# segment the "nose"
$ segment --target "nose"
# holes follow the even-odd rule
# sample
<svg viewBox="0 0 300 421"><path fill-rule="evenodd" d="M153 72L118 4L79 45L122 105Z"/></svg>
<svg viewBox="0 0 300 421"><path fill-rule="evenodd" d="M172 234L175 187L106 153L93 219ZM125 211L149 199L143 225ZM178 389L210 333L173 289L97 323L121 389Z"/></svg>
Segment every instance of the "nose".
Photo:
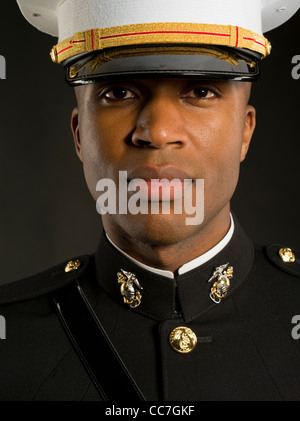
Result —
<svg viewBox="0 0 300 421"><path fill-rule="evenodd" d="M179 148L182 147L186 143L187 139L186 131L184 129L185 126L180 108L179 100L169 98L165 95L161 94L148 100L141 109L136 122L136 127L132 137L132 142L135 146L161 149L167 146L171 146Z"/></svg>

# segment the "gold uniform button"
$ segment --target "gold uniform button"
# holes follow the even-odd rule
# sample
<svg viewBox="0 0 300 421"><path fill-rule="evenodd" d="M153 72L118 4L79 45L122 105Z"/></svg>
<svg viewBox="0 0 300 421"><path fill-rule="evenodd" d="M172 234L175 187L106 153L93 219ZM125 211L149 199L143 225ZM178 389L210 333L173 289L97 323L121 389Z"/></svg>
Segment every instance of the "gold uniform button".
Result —
<svg viewBox="0 0 300 421"><path fill-rule="evenodd" d="M68 273L76 270L80 267L81 263L79 260L74 260L76 261L69 261L66 266L65 268L65 272Z"/></svg>
<svg viewBox="0 0 300 421"><path fill-rule="evenodd" d="M293 252L290 248L283 248L279 250L279 254L283 262L288 263L294 263L296 261L295 254Z"/></svg>
<svg viewBox="0 0 300 421"><path fill-rule="evenodd" d="M197 337L194 332L190 329L186 327L177 327L170 333L169 337L169 341L172 348L175 351L182 354L186 354L192 352L195 348L197 344Z"/></svg>

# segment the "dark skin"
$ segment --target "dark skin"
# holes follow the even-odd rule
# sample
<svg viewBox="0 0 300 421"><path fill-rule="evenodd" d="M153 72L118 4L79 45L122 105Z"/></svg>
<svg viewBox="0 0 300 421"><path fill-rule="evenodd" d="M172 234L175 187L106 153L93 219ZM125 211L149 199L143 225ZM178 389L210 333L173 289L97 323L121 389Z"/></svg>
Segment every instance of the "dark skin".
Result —
<svg viewBox="0 0 300 421"><path fill-rule="evenodd" d="M251 88L251 83L223 81L196 81L183 79L138 80L102 83L80 86L75 89L78 105L72 112L72 126L77 154L82 162L87 183L93 197L97 200L96 183L103 178L111 178L117 183L119 171L128 171L146 165L156 169L175 167L189 174L193 180L205 179L205 219L201 225L187 226L185 222L186 214L176 215L172 212L168 215L103 215L102 220L105 231L116 245L134 258L150 266L176 272L182 265L208 251L224 238L230 227L230 202L239 178L240 163L245 159L256 124L255 109L248 104Z"/></svg>

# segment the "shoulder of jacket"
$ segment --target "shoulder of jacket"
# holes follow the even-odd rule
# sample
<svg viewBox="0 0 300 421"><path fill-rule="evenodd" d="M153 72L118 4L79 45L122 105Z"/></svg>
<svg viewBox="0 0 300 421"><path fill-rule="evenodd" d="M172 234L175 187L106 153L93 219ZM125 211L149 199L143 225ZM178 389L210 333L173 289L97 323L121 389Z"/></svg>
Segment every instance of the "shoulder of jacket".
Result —
<svg viewBox="0 0 300 421"><path fill-rule="evenodd" d="M32 299L52 292L77 280L85 274L90 266L92 260L92 256L85 255L66 261L38 274L0 286L0 305L9 304Z"/></svg>
<svg viewBox="0 0 300 421"><path fill-rule="evenodd" d="M285 245L279 244L272 244L264 248L264 250L267 258L275 267L288 274L296 277L300 277L300 252Z"/></svg>

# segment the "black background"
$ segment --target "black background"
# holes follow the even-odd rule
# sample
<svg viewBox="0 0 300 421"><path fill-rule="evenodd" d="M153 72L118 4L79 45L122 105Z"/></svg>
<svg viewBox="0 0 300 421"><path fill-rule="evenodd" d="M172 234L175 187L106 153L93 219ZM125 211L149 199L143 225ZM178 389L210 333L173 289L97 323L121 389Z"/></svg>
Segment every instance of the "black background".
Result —
<svg viewBox="0 0 300 421"><path fill-rule="evenodd" d="M1 3L0 28L0 52L7 60L7 79L0 81L0 188L1 196L0 219L0 284L7 283L43 270L74 256L94 252L101 228L101 221L84 181L82 166L75 153L70 126L70 115L75 103L74 91L64 83L63 69L51 62L49 52L56 40L32 27L22 16L14 0L5 0ZM235 196L232 202L233 210L251 238L256 242L267 244L277 242L300 250L300 197L299 190L300 119L299 106L300 80L294 80L291 75L293 57L300 54L300 11L288 23L266 35L273 43L273 54L263 62L263 77L255 84L251 102L257 109L258 124L246 162L242 164L240 182Z"/></svg>

